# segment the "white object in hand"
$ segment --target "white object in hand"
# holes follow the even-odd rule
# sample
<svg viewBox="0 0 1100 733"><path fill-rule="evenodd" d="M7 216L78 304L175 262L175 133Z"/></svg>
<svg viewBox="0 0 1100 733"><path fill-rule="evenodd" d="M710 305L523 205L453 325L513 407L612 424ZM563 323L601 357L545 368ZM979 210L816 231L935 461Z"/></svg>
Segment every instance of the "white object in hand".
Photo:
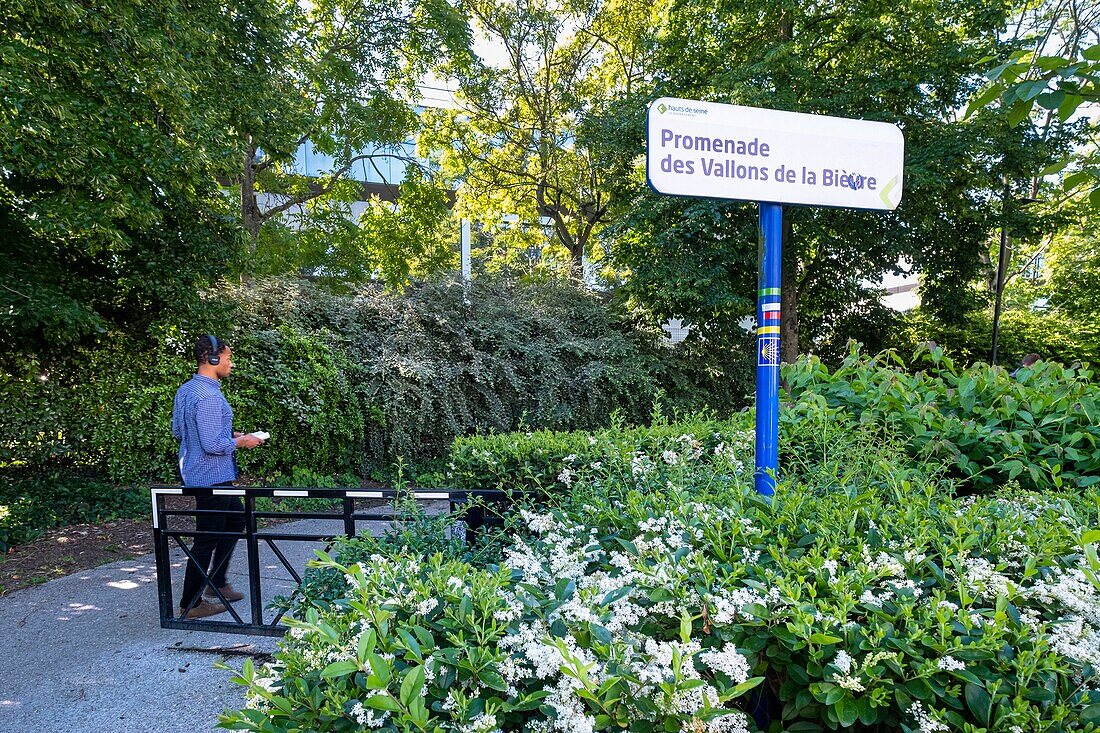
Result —
<svg viewBox="0 0 1100 733"><path fill-rule="evenodd" d="M258 431L249 434L262 441L266 441L270 438L270 434L266 432L262 431Z"/></svg>

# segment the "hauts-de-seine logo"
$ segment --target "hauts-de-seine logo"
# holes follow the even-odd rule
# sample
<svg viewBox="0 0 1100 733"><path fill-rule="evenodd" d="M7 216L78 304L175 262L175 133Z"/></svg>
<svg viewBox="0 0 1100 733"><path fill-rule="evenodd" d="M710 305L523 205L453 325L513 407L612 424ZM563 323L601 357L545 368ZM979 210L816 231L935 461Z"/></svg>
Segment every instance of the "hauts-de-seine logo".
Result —
<svg viewBox="0 0 1100 733"><path fill-rule="evenodd" d="M697 107L684 105L668 104L661 102L656 106L656 110L662 115L667 114L675 116L692 117L704 116L708 114L708 110L703 107Z"/></svg>

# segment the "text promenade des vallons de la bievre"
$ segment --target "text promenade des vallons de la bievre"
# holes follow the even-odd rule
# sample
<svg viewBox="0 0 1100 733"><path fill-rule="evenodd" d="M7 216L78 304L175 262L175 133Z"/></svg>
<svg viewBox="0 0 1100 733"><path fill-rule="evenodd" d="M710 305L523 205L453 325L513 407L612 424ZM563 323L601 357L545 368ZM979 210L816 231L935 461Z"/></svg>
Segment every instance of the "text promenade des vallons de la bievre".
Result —
<svg viewBox="0 0 1100 733"><path fill-rule="evenodd" d="M660 193L688 196L709 196L750 201L890 210L901 200L904 147L901 131L890 124L678 99L664 98L653 101L649 110L647 172L651 186Z"/></svg>

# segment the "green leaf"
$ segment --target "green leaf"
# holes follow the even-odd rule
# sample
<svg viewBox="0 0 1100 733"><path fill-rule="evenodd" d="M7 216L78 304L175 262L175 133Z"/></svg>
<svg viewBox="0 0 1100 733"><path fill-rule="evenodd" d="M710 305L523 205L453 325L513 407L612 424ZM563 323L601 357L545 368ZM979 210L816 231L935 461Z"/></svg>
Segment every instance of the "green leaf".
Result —
<svg viewBox="0 0 1100 733"><path fill-rule="evenodd" d="M633 586L628 585L609 592L605 595L600 604L606 606L629 595L633 590Z"/></svg>
<svg viewBox="0 0 1100 733"><path fill-rule="evenodd" d="M423 660L423 654L420 645L410 632L406 629L399 629L398 634L405 646L414 656L417 660Z"/></svg>
<svg viewBox="0 0 1100 733"><path fill-rule="evenodd" d="M361 634L357 646L357 657L360 663L366 662L368 653L373 650L376 642L375 633L373 629ZM408 632L403 632L407 634Z"/></svg>
<svg viewBox="0 0 1100 733"><path fill-rule="evenodd" d="M853 725L858 717L859 713L859 709L854 700L850 695L845 695L836 705L835 710L840 722L843 727L849 727Z"/></svg>
<svg viewBox="0 0 1100 733"><path fill-rule="evenodd" d="M693 623L691 614L685 609L681 611L680 620L680 633L681 641L686 644L691 638Z"/></svg>
<svg viewBox="0 0 1100 733"><path fill-rule="evenodd" d="M347 675L359 671L359 667L358 663L348 660L341 660L328 665L321 671L321 677L327 679Z"/></svg>
<svg viewBox="0 0 1100 733"><path fill-rule="evenodd" d="M593 623L589 623L589 628L592 635L599 642L606 645L611 643L612 637L610 631L601 625Z"/></svg>
<svg viewBox="0 0 1100 733"><path fill-rule="evenodd" d="M499 671L493 665L488 665L477 672L478 679L491 689L497 690L502 692L507 690L507 685Z"/></svg>
<svg viewBox="0 0 1100 733"><path fill-rule="evenodd" d="M1087 725L1089 724L1100 725L1100 703L1088 705L1081 713L1080 718L1081 723Z"/></svg>
<svg viewBox="0 0 1100 733"><path fill-rule="evenodd" d="M978 720L984 725L988 726L989 722L991 699L989 693L983 686L967 683L964 687L964 696L968 707Z"/></svg>
<svg viewBox="0 0 1100 733"><path fill-rule="evenodd" d="M1008 116L1008 122L1011 127L1017 125L1029 117L1032 107L1031 103L1022 102L1018 102L1010 108Z"/></svg>
<svg viewBox="0 0 1100 733"><path fill-rule="evenodd" d="M560 601L565 601L571 598L574 594L576 589L576 585L575 581L569 578L561 578L556 582L554 589L555 598Z"/></svg>
<svg viewBox="0 0 1100 733"><path fill-rule="evenodd" d="M365 700L365 705L374 709L383 710L391 712L401 712L401 704L391 696L387 694L377 694L369 697Z"/></svg>
<svg viewBox="0 0 1100 733"><path fill-rule="evenodd" d="M1036 102L1045 109L1052 110L1058 110L1067 97L1066 92L1061 90L1057 90L1052 92L1046 92L1036 97Z"/></svg>
<svg viewBox="0 0 1100 733"><path fill-rule="evenodd" d="M368 652L367 657L374 676L378 678L382 686L387 686L392 676L392 669L389 663L382 657L376 653L372 652Z"/></svg>
<svg viewBox="0 0 1100 733"><path fill-rule="evenodd" d="M965 113L964 118L968 118L973 115L976 111L985 106L995 99L1004 91L1004 87L999 84L994 84L987 87L974 98L970 102Z"/></svg>
<svg viewBox="0 0 1100 733"><path fill-rule="evenodd" d="M844 640L840 637L823 633L814 633L809 638L810 643L822 645L830 645L839 643Z"/></svg>
<svg viewBox="0 0 1100 733"><path fill-rule="evenodd" d="M416 665L409 670L404 676L400 685L399 698L401 702L407 706L410 705L412 700L420 695L425 683L425 673L423 665Z"/></svg>
<svg viewBox="0 0 1100 733"><path fill-rule="evenodd" d="M762 676L750 678L743 682L736 685L726 693L725 698L730 699L738 697L760 685L766 678Z"/></svg>

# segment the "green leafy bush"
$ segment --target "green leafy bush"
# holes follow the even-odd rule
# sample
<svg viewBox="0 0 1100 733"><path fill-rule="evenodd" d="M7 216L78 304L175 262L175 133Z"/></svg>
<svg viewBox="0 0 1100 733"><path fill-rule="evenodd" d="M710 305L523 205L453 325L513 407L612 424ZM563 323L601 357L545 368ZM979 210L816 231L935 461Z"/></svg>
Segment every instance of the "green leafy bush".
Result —
<svg viewBox="0 0 1100 733"><path fill-rule="evenodd" d="M967 488L986 492L1015 479L1026 488L1087 487L1100 483L1100 394L1088 367L1068 367L1044 360L1012 377L1006 370L979 364L962 370L937 347L918 351L910 367L921 371L907 372L903 361L891 351L867 358L854 348L842 364L832 372L815 357L803 358L783 371L792 400L817 400L855 416L858 420L879 423L905 438L910 454L946 461L965 479Z"/></svg>
<svg viewBox="0 0 1100 733"><path fill-rule="evenodd" d="M1036 311L1028 307L1006 308L1001 317L998 341L998 363L1014 368L1026 354L1037 353L1044 359L1070 364L1076 361L1100 363L1100 325L1092 317L1077 317L1058 311ZM946 323L919 308L900 316L891 337L880 346L893 348L901 353L911 353L922 344L934 342L959 364L971 364L989 361L992 342L992 319L987 309L973 310L958 322Z"/></svg>
<svg viewBox="0 0 1100 733"><path fill-rule="evenodd" d="M385 469L398 455L415 464L444 455L454 437L472 432L507 431L525 425L559 429L599 427L616 408L631 417L642 415L654 396L656 364L649 336L637 330L606 302L565 282L521 283L482 278L467 286L454 281L422 285L397 296L371 287L350 295L335 295L301 283L271 281L231 294L241 305L240 333L247 334L277 322L342 351L349 366L348 378L364 422L362 448L365 466Z"/></svg>
<svg viewBox="0 0 1100 733"><path fill-rule="evenodd" d="M428 283L398 294L370 287L348 294L335 294L301 281L264 280L222 290L206 309L189 314L187 323L164 323L151 330L148 343L114 340L94 349L76 349L49 364L29 360L6 363L0 374L0 397L14 408L0 428L0 465L40 466L61 459L118 482L176 479L176 445L169 428L173 394L194 371L190 350L194 337L221 320L224 302L236 304L235 328L218 331L233 344L235 371L223 386L240 430L267 430L273 437L262 449L240 453L241 470L265 480L303 468L325 476L355 470L361 475L387 470L398 457L420 465L444 457L455 436L512 430L527 426L558 430L601 428L615 411L625 420L639 423L646 415L661 385L692 366L673 358L614 304L567 282L516 283L485 277L467 286L454 282Z"/></svg>
<svg viewBox="0 0 1100 733"><path fill-rule="evenodd" d="M791 468L770 502L752 493L749 474L732 462L681 451L675 472L621 474L610 455L589 455L571 488L550 511L521 513L524 525L496 565L471 564L442 551L427 559L390 546L354 563L322 562L344 584L342 601L303 613L269 667L246 666L236 681L248 686L248 706L221 719L222 727L256 731L289 730L575 731L620 730L756 731L744 697L754 688L775 717L774 731L1092 731L1100 721L1100 579L1095 547L1100 500L1096 489L1031 493L1010 486L994 495L957 498L936 466L911 462L901 445L872 424L850 422L837 431L800 434L803 461ZM810 422L845 419L820 405L806 408Z"/></svg>
<svg viewBox="0 0 1100 733"><path fill-rule="evenodd" d="M238 453L238 465L246 474L270 477L279 472L293 473L305 469L314 474L329 475L345 472L360 465L360 450L364 434L363 421L352 380L352 366L338 344L331 340L284 325L271 330L253 330L242 332L234 349L234 373L226 382L225 391L234 411L235 425L241 430L265 430L273 436L262 448Z"/></svg>
<svg viewBox="0 0 1100 733"><path fill-rule="evenodd" d="M301 618L310 610L326 610L335 606L346 607L347 584L343 573L337 567L369 562L372 557L380 555L427 559L437 556L482 566L499 561L509 529L485 527L476 543L465 542L461 510L455 512L429 513L416 501L404 499L393 503L394 523L380 535L364 534L354 537L336 537L329 552L336 564L312 565L306 571L297 593L290 597L279 597L273 600L273 606L290 610L293 616Z"/></svg>

